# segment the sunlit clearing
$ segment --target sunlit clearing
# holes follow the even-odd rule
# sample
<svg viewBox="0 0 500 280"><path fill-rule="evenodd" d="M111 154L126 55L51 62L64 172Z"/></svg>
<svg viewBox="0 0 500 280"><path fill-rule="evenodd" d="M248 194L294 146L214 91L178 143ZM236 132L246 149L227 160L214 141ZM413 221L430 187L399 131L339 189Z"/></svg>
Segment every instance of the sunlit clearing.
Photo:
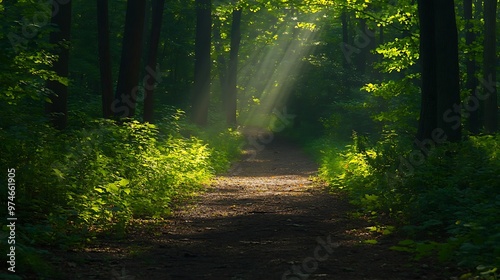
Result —
<svg viewBox="0 0 500 280"><path fill-rule="evenodd" d="M258 62L255 68L250 70L252 77L244 87L247 88L252 88L257 91L254 96L258 102L252 107L250 111L240 122L247 126L256 126L264 128L268 128L272 121L273 112L286 110L284 106L289 95L294 85L296 78L300 72L305 58L313 49L315 40L319 32L317 27L312 23L322 16L318 13L315 14L303 15L304 19L298 19L295 17L282 28L278 33L278 39L272 46L268 46L267 51L256 51L254 60ZM242 77L246 74L242 72Z"/></svg>

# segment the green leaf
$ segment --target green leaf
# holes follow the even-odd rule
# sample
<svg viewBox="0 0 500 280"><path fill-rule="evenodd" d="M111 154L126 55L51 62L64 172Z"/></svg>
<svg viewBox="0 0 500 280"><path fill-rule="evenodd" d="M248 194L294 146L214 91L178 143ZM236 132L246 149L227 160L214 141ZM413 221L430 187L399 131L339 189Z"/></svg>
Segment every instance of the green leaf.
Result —
<svg viewBox="0 0 500 280"><path fill-rule="evenodd" d="M128 185L130 181L127 179L123 179L121 180L120 180L118 184L123 187Z"/></svg>
<svg viewBox="0 0 500 280"><path fill-rule="evenodd" d="M96 187L95 190L97 192L102 193L105 191L100 187Z"/></svg>
<svg viewBox="0 0 500 280"><path fill-rule="evenodd" d="M64 179L64 175L59 169L55 168L53 170L56 176L60 179Z"/></svg>
<svg viewBox="0 0 500 280"><path fill-rule="evenodd" d="M105 189L109 192L112 193L116 193L119 189L116 183L111 183L107 185L106 185Z"/></svg>

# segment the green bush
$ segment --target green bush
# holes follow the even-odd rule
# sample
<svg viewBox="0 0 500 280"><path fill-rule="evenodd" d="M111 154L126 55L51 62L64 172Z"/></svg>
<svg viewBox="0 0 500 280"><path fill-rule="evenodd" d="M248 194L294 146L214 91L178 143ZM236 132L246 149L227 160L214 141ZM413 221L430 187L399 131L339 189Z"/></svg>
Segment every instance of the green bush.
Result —
<svg viewBox="0 0 500 280"><path fill-rule="evenodd" d="M42 254L34 248L43 245L67 247L82 244L99 234L123 235L132 218L160 218L169 215L174 205L198 193L209 183L216 173L224 171L239 154L240 137L237 132L225 129L206 131L191 127L193 135L185 137L179 133L183 130L182 113L175 111L156 125L140 123L134 120L126 120L120 123L109 120L84 120L83 128L71 129L64 132L57 131L44 124L44 119L37 122L22 122L23 117L0 129L1 152L0 165L2 170L16 168L16 202L19 206L16 215L20 222L16 232L26 238L18 240L20 246L33 256L26 260L26 269L36 266ZM7 208L5 199L2 203L2 212ZM6 186L2 185L2 192L7 193Z"/></svg>
<svg viewBox="0 0 500 280"><path fill-rule="evenodd" d="M67 248L83 245L100 235L123 236L131 220L136 218L159 219L169 215L173 208L203 191L203 187L211 181L215 174L227 170L231 162L239 157L241 140L240 132L221 126L201 129L188 123L182 110L167 106L163 107L155 125L141 123L135 120L124 120L118 123L110 120L96 119L99 109L97 102L78 101L71 104L68 128L64 131L58 131L49 126L47 119L33 116L43 116L43 106L37 100L21 99L16 106L0 103L0 169L5 171L11 168L16 169L16 216L20 222L16 224L17 247L25 257L18 257L17 267L23 270L18 274L24 276L35 274L41 279L57 279L57 273L47 261L49 253L39 249L48 246ZM2 200L0 204L3 217L7 215L7 200ZM0 241L0 250L7 251L8 244ZM0 184L0 192L7 193L6 184ZM0 233L0 237L9 231L5 226ZM94 112L94 117L88 114Z"/></svg>
<svg viewBox="0 0 500 280"><path fill-rule="evenodd" d="M333 188L345 191L349 194L352 202L371 213L388 213L406 225L402 228L412 241L401 244L397 249L415 252L419 256L436 254L444 261L453 261L461 265L471 268L481 265L485 267L500 267L500 222L498 218L500 214L500 135L471 137L459 144L447 144L432 148L428 156L420 161L410 159L417 153L412 151L411 143L403 142L397 135L387 134L374 144L370 144L367 139L354 134L353 143L342 150L331 148L332 144L323 146L319 176ZM413 162L409 169L408 162Z"/></svg>

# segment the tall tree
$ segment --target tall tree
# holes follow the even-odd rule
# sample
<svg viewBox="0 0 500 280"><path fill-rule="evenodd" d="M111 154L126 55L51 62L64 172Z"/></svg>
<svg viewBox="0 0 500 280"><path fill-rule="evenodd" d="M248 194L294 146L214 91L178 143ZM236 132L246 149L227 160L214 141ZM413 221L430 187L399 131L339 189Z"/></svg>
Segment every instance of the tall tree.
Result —
<svg viewBox="0 0 500 280"><path fill-rule="evenodd" d="M112 110L116 117L130 117L134 116L135 110L140 69L140 65L143 37L146 0L128 0L125 23L125 28L123 40L120 66L117 86L115 95L115 99L112 105Z"/></svg>
<svg viewBox="0 0 500 280"><path fill-rule="evenodd" d="M436 85L435 49L434 30L435 22L433 13L434 7L434 2L431 0L418 0L418 11L420 22L420 53L421 75L421 104L419 124L417 135L417 138L421 140L426 139L431 139L432 131L437 127L437 98L435 89Z"/></svg>
<svg viewBox="0 0 500 280"><path fill-rule="evenodd" d="M455 6L453 0L441 0L435 2L436 7L434 11L435 23L436 54L437 94L437 106L438 128L442 128L447 136L448 141L457 142L461 140L461 112L450 113L456 106L461 104L460 95L460 82L459 71L458 48L458 32L456 23Z"/></svg>
<svg viewBox="0 0 500 280"><path fill-rule="evenodd" d="M50 43L57 45L58 60L53 63L53 70L60 78L68 78L69 70L69 49L71 26L71 9L72 1L67 1L67 3L59 5L59 9L55 9L52 15L51 24L59 28L50 34ZM67 124L67 99L68 89L67 84L63 84L60 80L51 80L46 83L46 87L52 92L49 97L50 102L46 102L45 110L49 117L53 126L58 129L64 129Z"/></svg>
<svg viewBox="0 0 500 280"><path fill-rule="evenodd" d="M96 0L97 6L98 45L101 83L102 106L103 118L111 118L113 114L111 107L113 100L112 70L111 61L111 57L109 39L109 23L108 0Z"/></svg>
<svg viewBox="0 0 500 280"><path fill-rule="evenodd" d="M418 0L418 10L420 22L420 55L422 71L422 80L421 91L422 97L421 112L417 137L420 141L434 139L437 132L446 136L447 140L453 142L461 141L461 117L459 112L453 112L453 108L460 104L459 83L458 48L458 34L456 24L454 4L454 0L442 0L438 1L428 0Z"/></svg>
<svg viewBox="0 0 500 280"><path fill-rule="evenodd" d="M484 95L489 97L484 101L484 122L485 128L488 133L495 133L498 129L498 101L496 83L496 64L497 60L496 53L496 20L497 0L484 0L484 21L485 25L484 38L484 50L483 69L484 79L488 81L488 85L484 87Z"/></svg>
<svg viewBox="0 0 500 280"><path fill-rule="evenodd" d="M144 121L151 123L153 122L153 109L154 101L153 97L154 83L159 82L156 78L159 74L156 69L158 49L161 30L164 8L165 0L153 0L152 8L153 8L152 22L151 33L149 43L149 47L147 65L148 69L154 71L154 75L148 75L147 78L145 88L144 111Z"/></svg>
<svg viewBox="0 0 500 280"><path fill-rule="evenodd" d="M237 95L237 88L238 56L241 38L241 27L242 8L237 8L233 10L232 16L231 37L230 49L229 64L227 76L227 90L225 100L226 120L228 125L236 125Z"/></svg>
<svg viewBox="0 0 500 280"><path fill-rule="evenodd" d="M344 6L342 13L341 13L342 33L342 43L345 47L346 46L349 44L349 20L347 10ZM343 65L344 71L347 71L349 68L349 62L347 59L343 59Z"/></svg>
<svg viewBox="0 0 500 280"><path fill-rule="evenodd" d="M214 45L215 52L217 56L217 68L219 79L220 86L221 90L221 95L220 97L223 103L226 95L227 80L226 78L227 70L227 66L226 59L224 54L223 45L223 40L221 34L222 23L219 17L217 16L214 21L213 29Z"/></svg>
<svg viewBox="0 0 500 280"><path fill-rule="evenodd" d="M359 53L356 57L356 69L358 73L359 74L363 75L367 72L366 71L367 62L370 50L369 47L370 46L369 42L365 42L366 38L367 24L367 20L363 18L359 18L359 29L361 33L359 34L358 35L358 40L362 41L363 47L360 47L360 49Z"/></svg>
<svg viewBox="0 0 500 280"><path fill-rule="evenodd" d="M210 80L211 60L210 56L211 42L211 0L196 0L196 12L197 16L196 25L195 52L194 86L192 97L192 119L194 123L200 126L205 126L208 122L208 111L210 95Z"/></svg>
<svg viewBox="0 0 500 280"><path fill-rule="evenodd" d="M470 101L470 107L475 107L473 106L479 107L479 104L473 104L473 102L478 100L476 94L476 89L478 85L476 74L477 67L475 57L474 59L475 54L473 51L469 51L466 60L466 79L465 88L469 91L471 96ZM473 0L463 0L464 12L464 18L466 22L466 27L465 25L466 32L465 34L466 44L469 48L471 50L473 46L472 46L476 38L476 34L474 30L473 19ZM474 134L479 133L480 128L479 109L478 107L476 110L471 110L469 114L468 123L468 127L470 132Z"/></svg>

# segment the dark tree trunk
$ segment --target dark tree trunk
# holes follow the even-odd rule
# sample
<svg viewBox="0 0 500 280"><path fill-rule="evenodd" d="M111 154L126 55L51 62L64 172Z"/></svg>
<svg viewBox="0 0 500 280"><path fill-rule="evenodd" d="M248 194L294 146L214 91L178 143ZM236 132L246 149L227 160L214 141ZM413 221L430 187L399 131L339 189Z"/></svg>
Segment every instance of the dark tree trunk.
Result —
<svg viewBox="0 0 500 280"><path fill-rule="evenodd" d="M344 45L345 46L349 44L349 34L348 17L346 9L344 8L341 15L342 29L342 41ZM343 61L343 65L344 71L347 71L349 68L349 62L346 58L341 61Z"/></svg>
<svg viewBox="0 0 500 280"><path fill-rule="evenodd" d="M145 89L144 110L144 114L143 118L145 122L153 123L153 108L154 102L153 95L154 87L155 83L160 82L156 78L160 73L157 72L157 66L156 68L158 51L164 8L165 0L153 0L152 9L153 7L152 24L151 33L149 43L149 48L147 64L147 71L155 71L147 76L144 87Z"/></svg>
<svg viewBox="0 0 500 280"><path fill-rule="evenodd" d="M360 49L360 51L356 58L357 58L356 63L357 72L362 75L366 73L366 69L367 61L370 49L369 50L370 43L365 44L367 45L362 45L363 47L358 46ZM367 31L366 19L360 19L359 22L359 26L361 33L359 36L362 38L364 38L360 40L365 40L366 36L365 32Z"/></svg>
<svg viewBox="0 0 500 280"><path fill-rule="evenodd" d="M71 19L71 9L72 1L69 1L65 4L59 5L59 11L53 14L52 17L51 23L60 29L55 31L50 34L50 43L53 44L58 45L58 60L54 62L53 69L57 75L64 78L68 78L69 70L69 51ZM53 126L58 129L61 130L65 128L67 124L67 99L68 87L58 81L49 81L45 84L51 92L49 97L50 101L46 103L45 110Z"/></svg>
<svg viewBox="0 0 500 280"><path fill-rule="evenodd" d="M143 34L144 34L142 42L142 52L141 61L147 61L149 53L148 54L149 46L149 40L150 38L145 35L150 34L150 25L152 22L152 15L154 12L152 5L153 0L146 0L143 29ZM140 77L143 77L143 75L147 75L147 73L144 68L140 75Z"/></svg>
<svg viewBox="0 0 500 280"><path fill-rule="evenodd" d="M484 96L488 96L487 97L484 103L484 123L486 132L491 133L495 133L498 129L498 110L496 82L496 20L497 0L485 0L484 5L484 19L485 23L484 42L484 52L483 67L484 79L488 81L488 85L484 87Z"/></svg>
<svg viewBox="0 0 500 280"><path fill-rule="evenodd" d="M227 78L227 95L225 99L226 118L227 124L231 126L235 126L237 122L236 120L237 100L237 77L238 55L240 44L241 36L241 32L240 28L241 24L242 9L240 8L234 10L232 16L231 38L230 51L229 64Z"/></svg>
<svg viewBox="0 0 500 280"><path fill-rule="evenodd" d="M473 30L473 26L472 22L473 18L473 0L463 0L464 12L464 19L466 20L466 24L465 28L466 30L465 37L467 46L470 48L465 62L466 68L466 78L465 87L470 93L469 108L474 108L469 111L468 125L469 131L473 134L478 134L480 130L479 108L479 104L478 99L476 94L476 90L478 85L476 74L477 67L475 57L474 59L475 54L472 50L472 45L476 38L476 34Z"/></svg>
<svg viewBox="0 0 500 280"><path fill-rule="evenodd" d="M112 110L116 117L123 118L134 116L138 89L141 56L143 37L146 0L128 0L127 7L124 36L123 40L121 58L118 81L115 95L115 99L112 105Z"/></svg>
<svg viewBox="0 0 500 280"><path fill-rule="evenodd" d="M434 21L434 0L418 0L418 11L420 22L420 53L421 75L421 107L417 137L418 140L431 139L432 131L437 127L437 92L435 91L436 85L436 67L434 31L435 24Z"/></svg>
<svg viewBox="0 0 500 280"><path fill-rule="evenodd" d="M194 123L200 126L205 126L208 122L208 113L210 94L210 80L211 60L210 56L211 40L211 0L196 0L196 6L197 20L196 27L195 50L195 55L194 86L192 98L192 119Z"/></svg>
<svg viewBox="0 0 500 280"><path fill-rule="evenodd" d="M214 44L215 52L217 56L217 68L219 79L220 84L221 92L220 98L223 103L225 102L225 98L227 94L227 78L226 80L227 69L226 60L224 55L223 44L221 36L221 24L220 19L216 18L214 25L214 31L213 29L214 37Z"/></svg>
<svg viewBox="0 0 500 280"><path fill-rule="evenodd" d="M439 140L446 138L447 141L456 142L461 140L460 110L456 111L455 108L460 108L458 52L458 37L453 0L442 0L438 1L428 0L420 0L418 6L420 22L420 53L422 68L422 103L419 127L417 138L421 141L436 140L436 134L442 135Z"/></svg>
<svg viewBox="0 0 500 280"><path fill-rule="evenodd" d="M454 109L461 104L460 95L460 82L459 71L458 48L458 34L456 22L455 8L453 0L441 0L435 2L435 7L434 14L436 26L435 27L436 52L437 96L437 120L438 128L443 129L448 141L453 142L459 142L461 139L461 112Z"/></svg>
<svg viewBox="0 0 500 280"><path fill-rule="evenodd" d="M100 65L101 92L102 98L102 110L104 118L113 118L113 113L111 109L111 105L113 101L112 69L109 39L109 28L108 5L108 0L97 0L98 38L99 63Z"/></svg>

